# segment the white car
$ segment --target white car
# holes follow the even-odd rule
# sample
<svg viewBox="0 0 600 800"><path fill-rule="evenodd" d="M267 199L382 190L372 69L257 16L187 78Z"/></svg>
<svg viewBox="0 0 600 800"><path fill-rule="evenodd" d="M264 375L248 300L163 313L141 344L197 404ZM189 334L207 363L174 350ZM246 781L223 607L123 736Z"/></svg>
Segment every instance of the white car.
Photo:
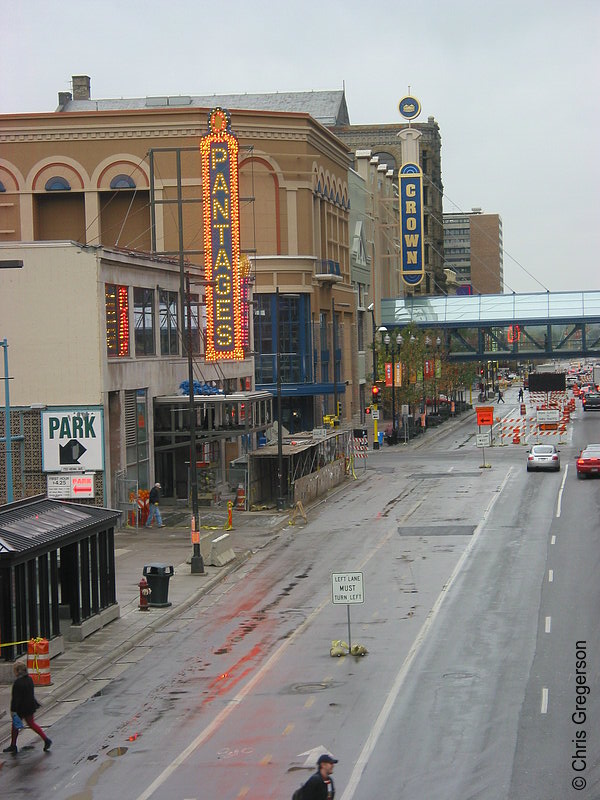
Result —
<svg viewBox="0 0 600 800"><path fill-rule="evenodd" d="M527 471L538 470L543 470L560 471L560 460L559 453L555 445L549 444L542 444L540 445L533 445L528 452L527 459Z"/></svg>

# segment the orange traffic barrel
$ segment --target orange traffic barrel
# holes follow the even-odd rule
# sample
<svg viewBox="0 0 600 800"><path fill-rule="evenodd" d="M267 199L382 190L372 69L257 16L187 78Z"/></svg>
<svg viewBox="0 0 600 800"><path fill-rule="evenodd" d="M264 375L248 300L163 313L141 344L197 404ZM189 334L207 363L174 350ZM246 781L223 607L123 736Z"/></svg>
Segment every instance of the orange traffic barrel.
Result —
<svg viewBox="0 0 600 800"><path fill-rule="evenodd" d="M28 644L27 669L35 685L51 685L49 646L48 640L39 638L29 640Z"/></svg>
<svg viewBox="0 0 600 800"><path fill-rule="evenodd" d="M242 484L239 484L237 489L236 502L236 510L245 510L245 490Z"/></svg>

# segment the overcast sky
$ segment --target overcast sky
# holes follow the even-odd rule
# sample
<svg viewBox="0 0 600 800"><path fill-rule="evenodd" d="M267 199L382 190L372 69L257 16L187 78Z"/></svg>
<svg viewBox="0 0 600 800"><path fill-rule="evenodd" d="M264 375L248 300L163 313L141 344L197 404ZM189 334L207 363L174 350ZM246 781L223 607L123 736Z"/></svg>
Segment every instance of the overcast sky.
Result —
<svg viewBox="0 0 600 800"><path fill-rule="evenodd" d="M433 115L441 127L444 211L462 211L477 207L503 217L506 291L600 289L599 140L600 0L410 0L392 0L387 3L328 0L275 3L270 0L212 2L185 0L1 0L3 37L0 52L0 114L56 110L58 91L70 91L71 75L90 75L93 99L169 94L246 93L341 88L344 81L351 123L357 124L401 122L396 105L409 86L422 103L421 122Z"/></svg>

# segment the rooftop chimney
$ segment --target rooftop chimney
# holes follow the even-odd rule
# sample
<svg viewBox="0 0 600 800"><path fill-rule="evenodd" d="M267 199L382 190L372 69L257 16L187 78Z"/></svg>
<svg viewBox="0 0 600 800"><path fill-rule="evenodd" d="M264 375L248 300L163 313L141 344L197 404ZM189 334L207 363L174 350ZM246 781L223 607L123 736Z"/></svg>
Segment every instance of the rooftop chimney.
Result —
<svg viewBox="0 0 600 800"><path fill-rule="evenodd" d="M73 100L91 100L90 83L90 77L83 75L78 76L72 76Z"/></svg>
<svg viewBox="0 0 600 800"><path fill-rule="evenodd" d="M58 100L59 110L61 110L72 100L72 96L71 92L58 92Z"/></svg>

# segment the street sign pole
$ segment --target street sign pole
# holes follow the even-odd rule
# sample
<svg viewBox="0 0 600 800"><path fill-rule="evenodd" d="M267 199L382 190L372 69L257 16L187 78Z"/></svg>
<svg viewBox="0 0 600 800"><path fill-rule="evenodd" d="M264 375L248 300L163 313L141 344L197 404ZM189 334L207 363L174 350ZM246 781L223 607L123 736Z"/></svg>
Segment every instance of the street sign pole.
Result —
<svg viewBox="0 0 600 800"><path fill-rule="evenodd" d="M363 572L352 572L350 573L332 573L332 600L333 604L347 604L348 647L350 652L352 647L351 634L350 604L364 603Z"/></svg>
<svg viewBox="0 0 600 800"><path fill-rule="evenodd" d="M351 651L352 646L351 637L351 633L350 612L350 604L347 604L347 613L348 635L348 641L349 651Z"/></svg>

